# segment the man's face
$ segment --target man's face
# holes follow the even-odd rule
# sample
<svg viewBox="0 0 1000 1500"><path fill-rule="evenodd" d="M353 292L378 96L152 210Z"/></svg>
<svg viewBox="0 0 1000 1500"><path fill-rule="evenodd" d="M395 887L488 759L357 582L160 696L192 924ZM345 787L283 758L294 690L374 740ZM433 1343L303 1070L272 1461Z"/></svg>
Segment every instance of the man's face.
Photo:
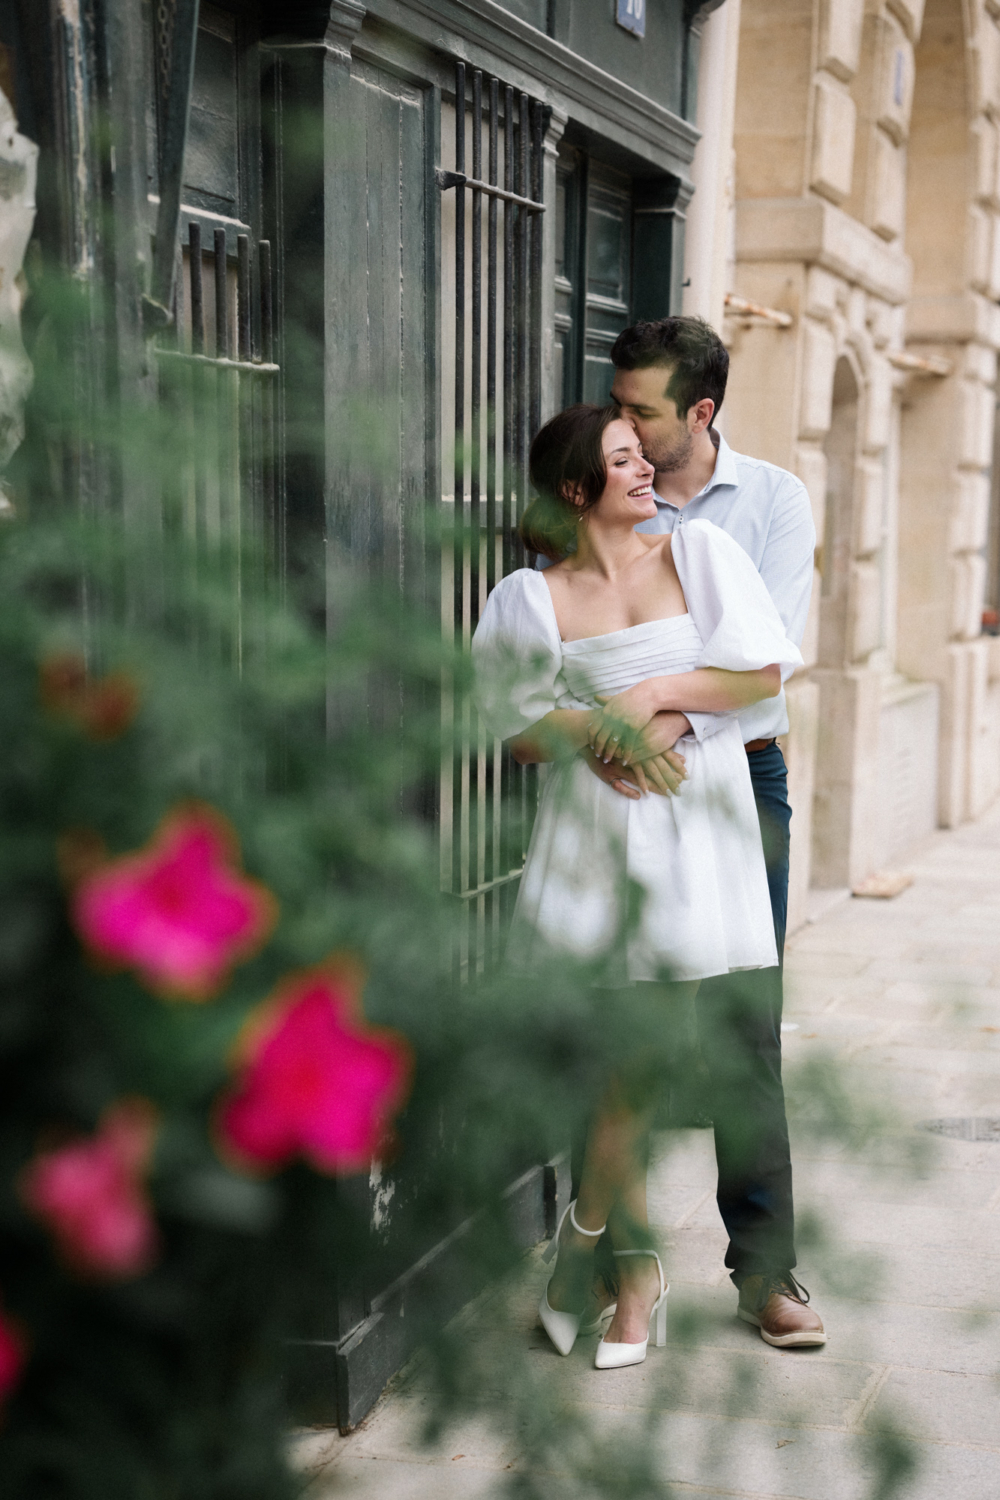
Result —
<svg viewBox="0 0 1000 1500"><path fill-rule="evenodd" d="M640 440L644 455L658 473L673 472L684 468L689 460L693 442L693 428L702 426L694 406L683 417L679 416L674 401L665 393L673 371L668 366L654 366L630 371L616 369L610 395L621 409L622 415L634 428Z"/></svg>

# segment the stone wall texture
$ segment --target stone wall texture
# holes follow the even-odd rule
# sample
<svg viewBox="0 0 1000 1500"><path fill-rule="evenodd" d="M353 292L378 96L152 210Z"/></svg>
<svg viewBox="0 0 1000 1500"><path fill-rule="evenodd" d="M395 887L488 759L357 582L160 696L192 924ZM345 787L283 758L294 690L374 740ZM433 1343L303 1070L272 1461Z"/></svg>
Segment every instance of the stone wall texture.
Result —
<svg viewBox="0 0 1000 1500"><path fill-rule="evenodd" d="M985 0L726 0L740 9L733 127L735 244L731 292L793 317L788 328L763 318L729 317L724 327L733 365L723 424L733 446L781 464L800 475L811 496L819 539L814 607L805 645L806 666L790 684L791 725L787 743L795 814L790 923L804 921L810 889L851 886L898 860L936 825L953 826L978 815L1000 792L1000 652L983 629L984 606L996 606L997 561L989 556L1000 300L1000 2Z"/></svg>

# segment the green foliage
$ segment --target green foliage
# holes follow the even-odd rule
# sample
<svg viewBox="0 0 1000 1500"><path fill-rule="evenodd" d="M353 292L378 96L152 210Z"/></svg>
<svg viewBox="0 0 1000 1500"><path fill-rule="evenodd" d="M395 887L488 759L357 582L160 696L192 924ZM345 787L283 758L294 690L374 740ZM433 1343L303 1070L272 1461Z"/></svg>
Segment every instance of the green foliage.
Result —
<svg viewBox="0 0 1000 1500"><path fill-rule="evenodd" d="M169 500L179 449L170 407L86 408L62 369L69 328L79 328L78 294L50 286L37 294L32 352L38 376L30 440L19 461L26 506L0 530L0 1079L0 1299L26 1335L28 1362L0 1426L0 1470L9 1500L279 1500L298 1486L285 1465L287 1340L328 1331L335 1283L380 1286L462 1222L470 1224L442 1275L508 1293L524 1257L502 1195L514 1176L566 1145L616 1064L635 1059L667 1069L671 1043L652 987L618 992L613 1025L590 973L565 963L516 982L499 972L460 984L454 966L459 916L440 897L434 791L441 756L440 681L468 690L468 663L446 651L420 570L404 592L338 557L302 558L281 598L264 548L194 535ZM367 1194L297 1163L265 1180L232 1171L216 1151L211 1120L241 1026L282 977L344 949L367 965L366 1017L406 1035L415 1053L414 1091L397 1123L399 1196L387 1239L372 1225ZM272 937L211 1002L197 1005L153 996L131 973L108 973L89 962L70 923L60 841L79 829L97 835L113 856L141 848L170 809L191 796L209 802L232 823L247 871L274 892L281 915ZM415 1317L424 1336L430 1437L469 1417L499 1420L522 1436L529 1464L510 1479L514 1494L654 1497L666 1494L654 1396L646 1420L615 1439L540 1370L519 1327L486 1345L463 1337L463 1322L440 1326L455 1289L430 1277ZM149 1184L163 1248L150 1272L115 1284L85 1279L65 1265L17 1192L18 1174L51 1133L89 1134L113 1102L136 1093L154 1102L160 1120ZM121 736L99 743L41 701L39 670L48 657L72 650L85 656L93 676L125 671L138 687L139 712ZM857 1137L858 1111L835 1075L822 1069L803 1082L816 1134ZM342 441L378 466L377 422L370 411ZM879 1495L891 1495L903 1450L881 1444ZM83 520L66 503L82 471L87 501ZM305 453L326 440L304 421L294 440Z"/></svg>

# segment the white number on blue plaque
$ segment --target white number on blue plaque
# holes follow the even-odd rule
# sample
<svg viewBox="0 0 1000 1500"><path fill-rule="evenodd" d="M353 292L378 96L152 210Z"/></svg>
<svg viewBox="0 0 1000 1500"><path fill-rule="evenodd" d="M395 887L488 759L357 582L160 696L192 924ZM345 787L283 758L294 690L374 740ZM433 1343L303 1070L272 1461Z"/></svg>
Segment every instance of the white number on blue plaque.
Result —
<svg viewBox="0 0 1000 1500"><path fill-rule="evenodd" d="M646 0L616 0L617 5L616 18L618 24L638 37L645 37L645 20Z"/></svg>

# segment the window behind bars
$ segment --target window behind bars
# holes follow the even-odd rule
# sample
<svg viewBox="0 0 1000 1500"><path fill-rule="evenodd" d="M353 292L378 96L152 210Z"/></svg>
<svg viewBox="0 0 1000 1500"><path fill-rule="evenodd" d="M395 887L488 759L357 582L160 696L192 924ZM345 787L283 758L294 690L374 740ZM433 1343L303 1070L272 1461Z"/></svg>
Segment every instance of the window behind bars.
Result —
<svg viewBox="0 0 1000 1500"><path fill-rule="evenodd" d="M491 588L507 573L528 563L515 530L528 495L528 448L540 420L540 339L542 244L542 158L545 121L541 104L500 81L456 63L454 106L443 106L440 184L442 191L442 442L446 536L442 559L442 624L446 637L467 649ZM485 971L499 961L530 834L537 794L536 768L518 766L498 740L490 735L467 699L458 708L446 682L443 697L443 747L440 793L442 887L462 901L466 914L456 961L464 975Z"/></svg>
<svg viewBox="0 0 1000 1500"><path fill-rule="evenodd" d="M201 550L225 547L234 557L233 599L237 642L241 591L239 547L246 538L263 550L280 579L286 565L280 455L275 440L278 365L275 361L275 319L270 242L254 232L261 208L258 5L203 2L200 8L184 165L173 326L162 335L155 350L161 395L177 427L177 462L164 496L166 514ZM149 130L156 128L155 111L149 117Z"/></svg>

